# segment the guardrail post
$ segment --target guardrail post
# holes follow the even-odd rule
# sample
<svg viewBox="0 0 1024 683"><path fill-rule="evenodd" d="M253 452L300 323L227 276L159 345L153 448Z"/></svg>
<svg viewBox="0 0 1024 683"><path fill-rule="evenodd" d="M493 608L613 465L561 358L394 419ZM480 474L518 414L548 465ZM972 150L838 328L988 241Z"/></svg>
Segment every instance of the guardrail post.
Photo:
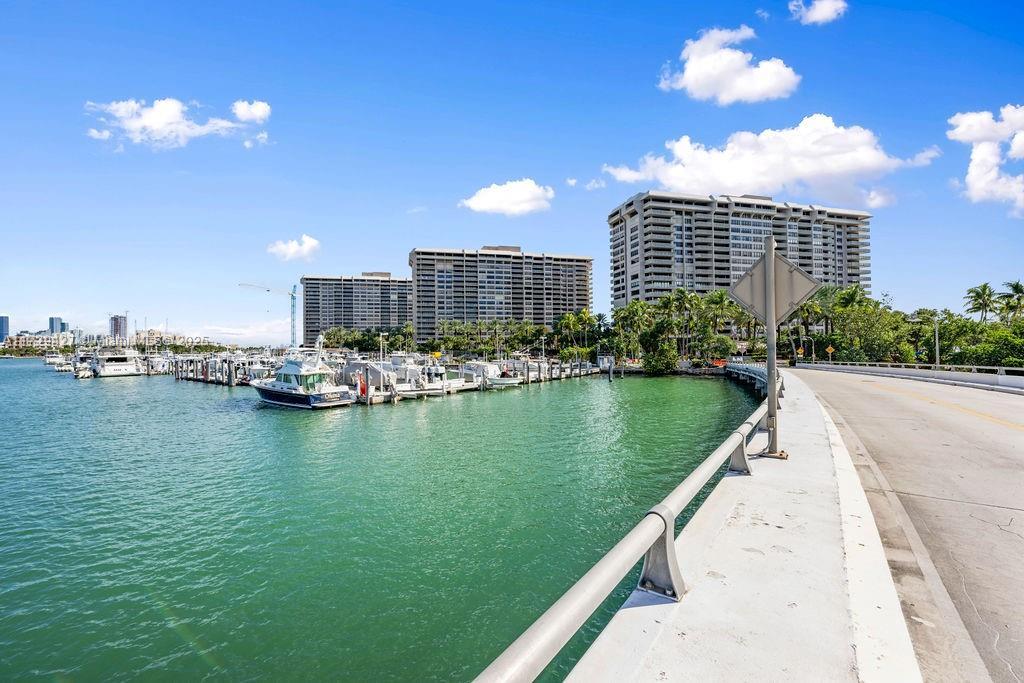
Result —
<svg viewBox="0 0 1024 683"><path fill-rule="evenodd" d="M664 523L664 532L645 554L642 572L638 584L639 589L658 594L675 601L679 601L686 589L679 568L675 548L675 516L667 506L660 504L650 509L646 515L658 515Z"/></svg>
<svg viewBox="0 0 1024 683"><path fill-rule="evenodd" d="M732 433L740 436L740 442L733 451L730 457L729 471L747 474L752 474L749 463L748 456L747 441L745 435L741 432L737 430Z"/></svg>

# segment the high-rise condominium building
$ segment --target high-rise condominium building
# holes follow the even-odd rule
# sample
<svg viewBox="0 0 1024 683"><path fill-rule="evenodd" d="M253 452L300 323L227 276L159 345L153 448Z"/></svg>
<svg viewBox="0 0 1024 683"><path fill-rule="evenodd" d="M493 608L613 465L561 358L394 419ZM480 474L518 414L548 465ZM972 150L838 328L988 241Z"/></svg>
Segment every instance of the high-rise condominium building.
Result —
<svg viewBox="0 0 1024 683"><path fill-rule="evenodd" d="M410 279L393 277L387 272L365 272L358 276L305 276L300 279L303 286L303 345L310 346L315 344L318 335L333 327L342 327L348 329L362 329L399 327L412 320L412 285Z"/></svg>
<svg viewBox="0 0 1024 683"><path fill-rule="evenodd" d="M445 320L472 322L487 320L527 320L537 324L550 325L564 313L579 311L592 305L592 261L591 257L524 252L517 246L485 246L477 250L417 248L410 251L409 262L412 271L414 324L418 343L438 336L438 322Z"/></svg>
<svg viewBox="0 0 1024 683"><path fill-rule="evenodd" d="M109 335L115 339L125 340L128 336L128 323L126 315L112 315L109 320Z"/></svg>
<svg viewBox="0 0 1024 683"><path fill-rule="evenodd" d="M10 334L9 320L9 316L0 316L0 343L4 342Z"/></svg>
<svg viewBox="0 0 1024 683"><path fill-rule="evenodd" d="M50 334L56 334L62 332L62 326L63 322L61 317L55 316L50 316L48 323L48 330Z"/></svg>
<svg viewBox="0 0 1024 683"><path fill-rule="evenodd" d="M844 286L858 284L870 289L869 222L871 215L862 211L780 202L761 196L704 196L647 191L633 196L609 214L612 304L616 309L635 299L652 302L680 287L700 293L729 287L764 253L764 238L770 234L776 238L777 250L822 283Z"/></svg>

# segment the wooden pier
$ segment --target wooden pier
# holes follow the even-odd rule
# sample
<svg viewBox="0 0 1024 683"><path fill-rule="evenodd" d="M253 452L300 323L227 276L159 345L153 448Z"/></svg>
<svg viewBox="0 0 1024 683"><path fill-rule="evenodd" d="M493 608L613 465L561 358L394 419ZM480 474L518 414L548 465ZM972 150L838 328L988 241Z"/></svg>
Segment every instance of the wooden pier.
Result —
<svg viewBox="0 0 1024 683"><path fill-rule="evenodd" d="M249 381L250 371L256 364L256 359L240 358L210 358L198 356L177 358L173 360L171 373L176 380L193 381L227 386L248 385Z"/></svg>

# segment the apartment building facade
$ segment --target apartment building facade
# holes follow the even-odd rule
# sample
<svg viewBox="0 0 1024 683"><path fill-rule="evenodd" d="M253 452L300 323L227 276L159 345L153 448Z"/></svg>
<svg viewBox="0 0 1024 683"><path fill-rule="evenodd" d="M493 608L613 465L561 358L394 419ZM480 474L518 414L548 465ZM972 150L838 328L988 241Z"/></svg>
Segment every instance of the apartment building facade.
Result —
<svg viewBox="0 0 1024 683"><path fill-rule="evenodd" d="M592 307L592 257L525 252L519 246L485 246L477 250L416 248L409 255L413 288L413 318L417 342L439 337L438 324L445 319L466 322L494 320L525 320L549 326L563 314Z"/></svg>
<svg viewBox="0 0 1024 683"><path fill-rule="evenodd" d="M117 339L121 339L125 340L129 337L128 326L128 320L126 315L112 315L109 319L109 335Z"/></svg>
<svg viewBox="0 0 1024 683"><path fill-rule="evenodd" d="M763 242L767 234L775 236L778 252L787 257L820 282L842 286L860 284L870 291L869 212L773 201L770 197L752 195L732 196L728 195L710 196L657 192L635 194L609 214L612 306L618 308L635 299L652 302L680 287L700 293L728 288L764 253Z"/></svg>
<svg viewBox="0 0 1024 683"><path fill-rule="evenodd" d="M365 329L401 327L412 320L412 284L409 278L394 277L388 272L365 272L358 276L305 276L300 279L303 287L303 345L312 346L320 334L333 327L342 327L346 329Z"/></svg>

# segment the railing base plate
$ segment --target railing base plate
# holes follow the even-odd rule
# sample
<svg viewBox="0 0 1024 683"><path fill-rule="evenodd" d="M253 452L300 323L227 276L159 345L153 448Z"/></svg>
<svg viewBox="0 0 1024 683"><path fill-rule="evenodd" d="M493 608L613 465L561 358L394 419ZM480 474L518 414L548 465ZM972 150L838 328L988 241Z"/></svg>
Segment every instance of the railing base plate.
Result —
<svg viewBox="0 0 1024 683"><path fill-rule="evenodd" d="M784 460L788 460L789 455L785 450L781 450L774 453L766 451L759 454L758 457L764 458L768 458Z"/></svg>

